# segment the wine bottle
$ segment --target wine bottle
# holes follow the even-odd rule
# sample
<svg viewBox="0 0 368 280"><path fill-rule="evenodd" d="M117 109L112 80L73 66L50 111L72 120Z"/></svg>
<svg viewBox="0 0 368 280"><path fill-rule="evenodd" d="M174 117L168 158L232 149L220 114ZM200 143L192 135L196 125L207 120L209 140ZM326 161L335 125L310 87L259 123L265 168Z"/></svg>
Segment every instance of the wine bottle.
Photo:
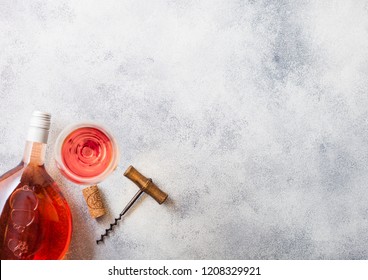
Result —
<svg viewBox="0 0 368 280"><path fill-rule="evenodd" d="M23 159L19 165L4 174L0 178L0 260L11 259L15 260L22 259L63 259L70 244L72 229L72 218L69 206L57 185L46 171L44 164L46 147L50 125L50 114L35 111L32 116L29 129Z"/></svg>

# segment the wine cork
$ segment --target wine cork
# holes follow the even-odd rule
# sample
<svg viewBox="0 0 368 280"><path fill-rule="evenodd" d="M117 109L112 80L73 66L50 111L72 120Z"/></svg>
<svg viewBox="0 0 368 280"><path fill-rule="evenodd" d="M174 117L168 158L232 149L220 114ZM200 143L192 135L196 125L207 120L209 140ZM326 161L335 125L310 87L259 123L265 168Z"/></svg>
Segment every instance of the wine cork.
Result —
<svg viewBox="0 0 368 280"><path fill-rule="evenodd" d="M104 206L103 207L103 202L97 185L94 185L83 189L83 195L87 204L91 218L97 218L106 214L106 210Z"/></svg>

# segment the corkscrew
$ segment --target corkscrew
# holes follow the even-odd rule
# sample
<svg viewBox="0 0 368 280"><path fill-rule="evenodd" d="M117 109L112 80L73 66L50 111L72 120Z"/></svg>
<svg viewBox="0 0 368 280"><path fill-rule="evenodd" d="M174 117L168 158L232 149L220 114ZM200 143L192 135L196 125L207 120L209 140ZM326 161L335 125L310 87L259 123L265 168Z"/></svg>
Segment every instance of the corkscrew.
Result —
<svg viewBox="0 0 368 280"><path fill-rule="evenodd" d="M137 171L133 166L129 166L129 168L125 171L124 176L128 178L136 184L139 188L139 190L128 203L120 214L118 218L115 218L114 222L110 224L110 227L106 229L104 234L101 235L100 239L96 240L97 245L104 240L104 238L108 236L109 232L113 231L113 227L117 225L124 215L138 199L141 195L144 192L152 197L161 205L167 199L168 195L157 187L153 182L151 178L147 178Z"/></svg>

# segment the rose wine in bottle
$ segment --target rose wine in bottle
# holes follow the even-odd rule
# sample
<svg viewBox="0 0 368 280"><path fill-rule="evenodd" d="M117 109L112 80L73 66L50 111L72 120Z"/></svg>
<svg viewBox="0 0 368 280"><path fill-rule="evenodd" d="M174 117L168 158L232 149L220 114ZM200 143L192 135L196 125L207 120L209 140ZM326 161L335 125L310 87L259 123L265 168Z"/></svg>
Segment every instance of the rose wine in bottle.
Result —
<svg viewBox="0 0 368 280"><path fill-rule="evenodd" d="M46 113L35 111L32 116L25 149L23 159L18 166L4 174L0 178L0 260L10 259L16 260L21 259L29 260L36 259L62 259L66 253L70 243L72 230L72 219L70 209L58 186L45 170L44 163L46 146L50 125L50 115Z"/></svg>

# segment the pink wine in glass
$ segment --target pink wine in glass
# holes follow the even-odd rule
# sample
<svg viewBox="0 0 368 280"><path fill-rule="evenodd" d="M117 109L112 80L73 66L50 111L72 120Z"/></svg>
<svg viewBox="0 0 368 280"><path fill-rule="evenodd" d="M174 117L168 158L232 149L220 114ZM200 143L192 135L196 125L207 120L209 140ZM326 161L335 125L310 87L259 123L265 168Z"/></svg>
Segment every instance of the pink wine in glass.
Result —
<svg viewBox="0 0 368 280"><path fill-rule="evenodd" d="M56 158L59 168L65 177L72 181L81 184L88 184L97 183L101 181L114 170L117 164L117 148L113 137L102 127L95 124L80 124L69 127L61 133L57 141Z"/></svg>

